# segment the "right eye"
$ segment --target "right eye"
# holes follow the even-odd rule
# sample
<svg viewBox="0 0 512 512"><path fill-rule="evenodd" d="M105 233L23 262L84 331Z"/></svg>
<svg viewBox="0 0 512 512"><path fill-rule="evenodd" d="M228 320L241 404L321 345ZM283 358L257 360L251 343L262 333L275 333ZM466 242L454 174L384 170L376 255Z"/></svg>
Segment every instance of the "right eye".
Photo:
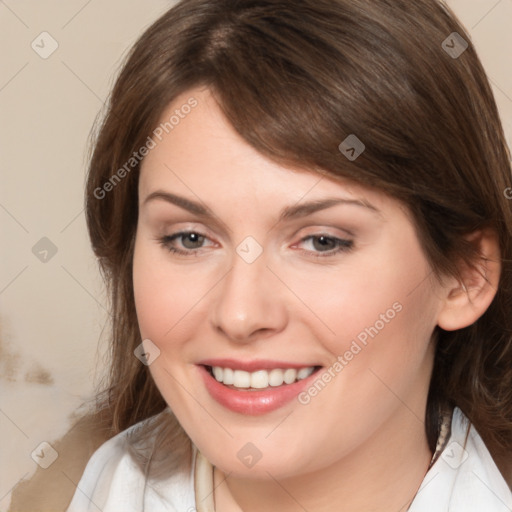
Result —
<svg viewBox="0 0 512 512"><path fill-rule="evenodd" d="M171 252L183 255L193 255L197 254L198 250L205 247L204 243L209 240L206 236L194 231L183 231L160 238L159 241L163 246Z"/></svg>

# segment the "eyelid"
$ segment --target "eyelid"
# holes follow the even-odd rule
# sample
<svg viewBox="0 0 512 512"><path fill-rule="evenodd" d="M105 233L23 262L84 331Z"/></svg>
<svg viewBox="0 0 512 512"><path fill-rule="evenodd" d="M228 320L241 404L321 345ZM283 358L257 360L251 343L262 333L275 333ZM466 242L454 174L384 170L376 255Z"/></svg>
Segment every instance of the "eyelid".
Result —
<svg viewBox="0 0 512 512"><path fill-rule="evenodd" d="M314 235L321 236L321 235L330 237L335 238L355 238L356 234L354 230L351 230L345 227L341 227L338 225L330 225L327 223L317 223L304 226L296 230L292 237L293 238L300 237L301 239L308 236Z"/></svg>
<svg viewBox="0 0 512 512"><path fill-rule="evenodd" d="M325 233L314 233L303 237L291 247L294 247L302 243L315 238L319 238L323 237L335 241L335 247L325 251L319 251L302 249L298 248L297 250L304 253L309 256L326 258L331 257L335 257L343 253L347 253L355 248L354 238L342 238Z"/></svg>
<svg viewBox="0 0 512 512"><path fill-rule="evenodd" d="M177 222L163 222L156 226L156 230L160 236L172 236L179 233L196 233L209 239L214 240L218 238L217 234L210 228L201 222L187 221L179 221Z"/></svg>

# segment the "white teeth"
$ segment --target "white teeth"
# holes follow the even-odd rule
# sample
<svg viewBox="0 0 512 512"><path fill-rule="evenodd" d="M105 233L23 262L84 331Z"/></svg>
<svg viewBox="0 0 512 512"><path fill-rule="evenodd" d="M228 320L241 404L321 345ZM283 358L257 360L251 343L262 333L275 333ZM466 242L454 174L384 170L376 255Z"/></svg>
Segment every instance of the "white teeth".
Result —
<svg viewBox="0 0 512 512"><path fill-rule="evenodd" d="M279 386L283 384L284 380L283 370L279 369L274 369L270 371L269 376L269 382L270 386Z"/></svg>
<svg viewBox="0 0 512 512"><path fill-rule="evenodd" d="M213 376L219 382L239 388L248 389L246 388L261 389L280 386L284 384L291 384L298 380L304 379L310 376L314 372L315 366L301 368L298 370L290 368L286 369L259 370L254 372L249 372L214 366L212 369Z"/></svg>
<svg viewBox="0 0 512 512"><path fill-rule="evenodd" d="M254 388L262 389L268 387L269 383L269 377L268 372L264 370L262 370L251 373L251 387Z"/></svg>
<svg viewBox="0 0 512 512"><path fill-rule="evenodd" d="M290 384L294 382L295 382L297 375L297 370L293 369L286 369L284 373L284 381L286 384Z"/></svg>
<svg viewBox="0 0 512 512"><path fill-rule="evenodd" d="M235 370L234 373L233 380L233 384L235 387L242 388L249 388L251 384L251 374L248 372L240 370Z"/></svg>
<svg viewBox="0 0 512 512"><path fill-rule="evenodd" d="M223 382L223 375L224 371L223 368L219 367L213 367L212 369L215 379L220 382Z"/></svg>
<svg viewBox="0 0 512 512"><path fill-rule="evenodd" d="M312 374L314 370L314 367L310 367L308 368L304 368L300 369L297 373L297 376L298 380L302 380L302 379L306 378ZM224 375L224 380L225 378L225 373Z"/></svg>
<svg viewBox="0 0 512 512"><path fill-rule="evenodd" d="M222 382L227 385L232 385L234 381L234 372L232 369L228 368L224 368L222 380L216 379L220 382Z"/></svg>

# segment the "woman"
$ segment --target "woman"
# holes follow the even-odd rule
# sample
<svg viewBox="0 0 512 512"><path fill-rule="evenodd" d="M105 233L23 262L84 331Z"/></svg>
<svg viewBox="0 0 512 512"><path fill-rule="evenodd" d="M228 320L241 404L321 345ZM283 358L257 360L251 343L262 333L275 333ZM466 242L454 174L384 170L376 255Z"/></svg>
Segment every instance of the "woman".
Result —
<svg viewBox="0 0 512 512"><path fill-rule="evenodd" d="M111 380L99 406L109 412L110 439L91 458L68 510L293 511L399 511L503 511L512 509L512 495L504 477L512 454L512 210L506 192L512 184L509 156L489 83L467 35L445 6L433 0L187 1L172 8L144 33L131 52L116 83L92 155L87 185L87 219L91 239L111 292L113 322Z"/></svg>

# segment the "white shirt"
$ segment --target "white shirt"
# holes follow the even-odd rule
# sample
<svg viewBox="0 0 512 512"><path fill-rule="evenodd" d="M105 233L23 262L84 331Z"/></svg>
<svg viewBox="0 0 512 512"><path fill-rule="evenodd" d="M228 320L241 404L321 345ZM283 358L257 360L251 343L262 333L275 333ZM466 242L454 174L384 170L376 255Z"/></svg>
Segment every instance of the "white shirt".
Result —
<svg viewBox="0 0 512 512"><path fill-rule="evenodd" d="M115 436L98 448L89 461L71 503L66 512L195 512L196 508L194 493L194 454L190 473L179 472L162 481L147 480L143 473L126 449L127 434L145 422L141 422ZM471 425L468 436L468 420L457 407L453 413L450 438L441 455L428 472L408 512L512 512L512 493L476 430Z"/></svg>

